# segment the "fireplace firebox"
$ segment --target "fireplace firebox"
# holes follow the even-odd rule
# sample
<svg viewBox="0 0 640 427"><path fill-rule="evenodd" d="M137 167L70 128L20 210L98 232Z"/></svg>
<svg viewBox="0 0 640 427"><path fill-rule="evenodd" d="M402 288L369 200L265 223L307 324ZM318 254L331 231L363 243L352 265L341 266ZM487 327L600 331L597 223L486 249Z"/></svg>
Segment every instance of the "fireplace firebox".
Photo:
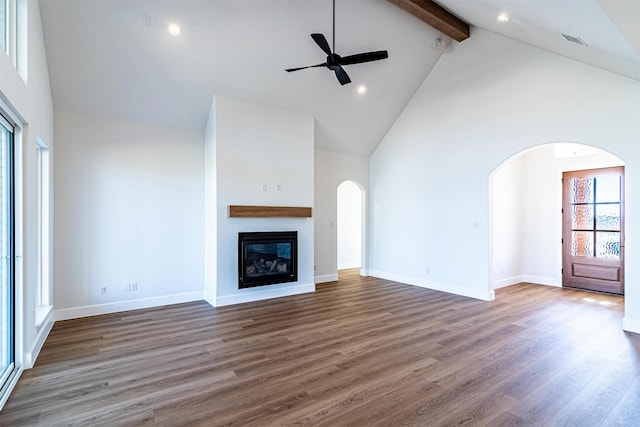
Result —
<svg viewBox="0 0 640 427"><path fill-rule="evenodd" d="M297 231L288 231L284 232L240 232L238 236L238 266L239 288L245 288L297 281Z"/></svg>

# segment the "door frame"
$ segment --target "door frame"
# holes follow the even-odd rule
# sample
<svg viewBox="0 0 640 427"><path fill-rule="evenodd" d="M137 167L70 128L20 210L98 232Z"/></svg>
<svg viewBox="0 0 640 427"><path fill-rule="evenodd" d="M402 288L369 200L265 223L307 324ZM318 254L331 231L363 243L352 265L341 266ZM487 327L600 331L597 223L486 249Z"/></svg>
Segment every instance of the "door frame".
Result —
<svg viewBox="0 0 640 427"><path fill-rule="evenodd" d="M563 243L562 254L562 286L564 287L603 292L609 292L618 294L617 289L607 289L606 279L599 279L595 277L575 277L568 267L573 266L571 251L571 242L568 230L572 229L572 216L570 212L563 212L568 205L570 188L563 178L562 188L562 205L563 209L562 228L562 239ZM587 260L582 265L585 269L595 271L600 267L605 269L619 268L616 281L610 281L620 283L619 295L624 295L624 284L625 258L624 254L625 238L625 166L621 166L584 169L567 171L563 171L563 177L567 174L583 175L587 177L599 174L617 174L621 177L620 190L620 260L599 258L598 266L589 262L593 257L583 257ZM568 284L571 280L575 286ZM595 222L593 232L596 233ZM598 273L605 273L604 269Z"/></svg>

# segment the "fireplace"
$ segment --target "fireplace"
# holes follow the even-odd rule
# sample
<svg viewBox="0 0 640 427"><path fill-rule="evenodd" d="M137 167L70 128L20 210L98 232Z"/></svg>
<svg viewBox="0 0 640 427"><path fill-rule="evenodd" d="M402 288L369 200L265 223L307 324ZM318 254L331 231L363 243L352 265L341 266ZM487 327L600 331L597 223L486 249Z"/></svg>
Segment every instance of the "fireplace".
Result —
<svg viewBox="0 0 640 427"><path fill-rule="evenodd" d="M238 237L238 267L239 289L245 288L297 281L297 231L289 231L285 232L239 232Z"/></svg>

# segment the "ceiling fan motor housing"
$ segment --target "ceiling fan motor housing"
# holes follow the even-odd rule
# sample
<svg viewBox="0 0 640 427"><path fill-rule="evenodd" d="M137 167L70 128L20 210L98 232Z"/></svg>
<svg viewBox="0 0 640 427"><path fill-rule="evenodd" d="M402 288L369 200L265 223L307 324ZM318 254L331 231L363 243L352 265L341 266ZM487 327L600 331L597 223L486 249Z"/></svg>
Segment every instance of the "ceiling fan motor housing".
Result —
<svg viewBox="0 0 640 427"><path fill-rule="evenodd" d="M335 53L331 53L333 54L328 55L326 60L327 66L330 70L334 70L334 71L339 68L340 68L341 62L341 56Z"/></svg>

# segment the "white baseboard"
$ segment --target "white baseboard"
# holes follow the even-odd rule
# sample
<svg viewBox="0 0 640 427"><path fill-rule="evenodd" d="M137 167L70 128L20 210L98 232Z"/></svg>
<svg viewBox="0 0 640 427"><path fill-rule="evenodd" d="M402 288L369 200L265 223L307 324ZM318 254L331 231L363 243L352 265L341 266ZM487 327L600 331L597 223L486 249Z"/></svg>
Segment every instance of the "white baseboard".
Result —
<svg viewBox="0 0 640 427"><path fill-rule="evenodd" d="M634 333L640 334L640 320L636 319L631 319L625 316L623 319L623 330Z"/></svg>
<svg viewBox="0 0 640 427"><path fill-rule="evenodd" d="M547 277L543 276L523 275L521 281L530 283L543 285L555 287L562 287L562 278Z"/></svg>
<svg viewBox="0 0 640 427"><path fill-rule="evenodd" d="M371 276L370 275L369 270L364 268L361 268L360 271L360 276L365 277Z"/></svg>
<svg viewBox="0 0 640 427"><path fill-rule="evenodd" d="M215 300L216 300L215 296L215 292L205 291L204 294L203 298L207 303L213 307L215 307Z"/></svg>
<svg viewBox="0 0 640 427"><path fill-rule="evenodd" d="M425 288L463 296L487 301L491 301L495 299L495 292L492 290L480 290L457 285L453 285L445 283L430 281L418 278L373 270L369 271L371 276L385 279Z"/></svg>
<svg viewBox="0 0 640 427"><path fill-rule="evenodd" d="M337 265L337 269L339 270L348 269L360 268L361 266L362 265L358 262L353 262L349 263L340 263Z"/></svg>
<svg viewBox="0 0 640 427"><path fill-rule="evenodd" d="M561 287L561 279L554 278L550 277L527 275L518 275L494 281L493 289L497 289L516 284L524 282L548 286L557 287Z"/></svg>
<svg viewBox="0 0 640 427"><path fill-rule="evenodd" d="M116 302L87 306L68 308L55 311L55 317L56 321L64 320L118 312L162 306L166 305L190 302L203 300L203 292L191 292L189 293L177 294L139 299Z"/></svg>
<svg viewBox="0 0 640 427"><path fill-rule="evenodd" d="M269 299L295 295L313 292L315 292L315 284L304 284L300 285L297 285L265 290L242 293L225 296L217 297L212 301L207 300L212 306L217 307L264 300Z"/></svg>
<svg viewBox="0 0 640 427"><path fill-rule="evenodd" d="M319 283L338 281L338 275L337 273L335 274L323 275L314 277L314 283L318 284Z"/></svg>
<svg viewBox="0 0 640 427"><path fill-rule="evenodd" d="M509 286L515 284L520 283L524 281L522 275L517 275L519 276L514 276L494 281L494 284L493 289L497 289Z"/></svg>
<svg viewBox="0 0 640 427"><path fill-rule="evenodd" d="M42 323L36 337L34 343L29 351L24 354L23 359L23 365L24 369L31 369L34 365L38 355L55 322L55 314L52 309L45 318Z"/></svg>

